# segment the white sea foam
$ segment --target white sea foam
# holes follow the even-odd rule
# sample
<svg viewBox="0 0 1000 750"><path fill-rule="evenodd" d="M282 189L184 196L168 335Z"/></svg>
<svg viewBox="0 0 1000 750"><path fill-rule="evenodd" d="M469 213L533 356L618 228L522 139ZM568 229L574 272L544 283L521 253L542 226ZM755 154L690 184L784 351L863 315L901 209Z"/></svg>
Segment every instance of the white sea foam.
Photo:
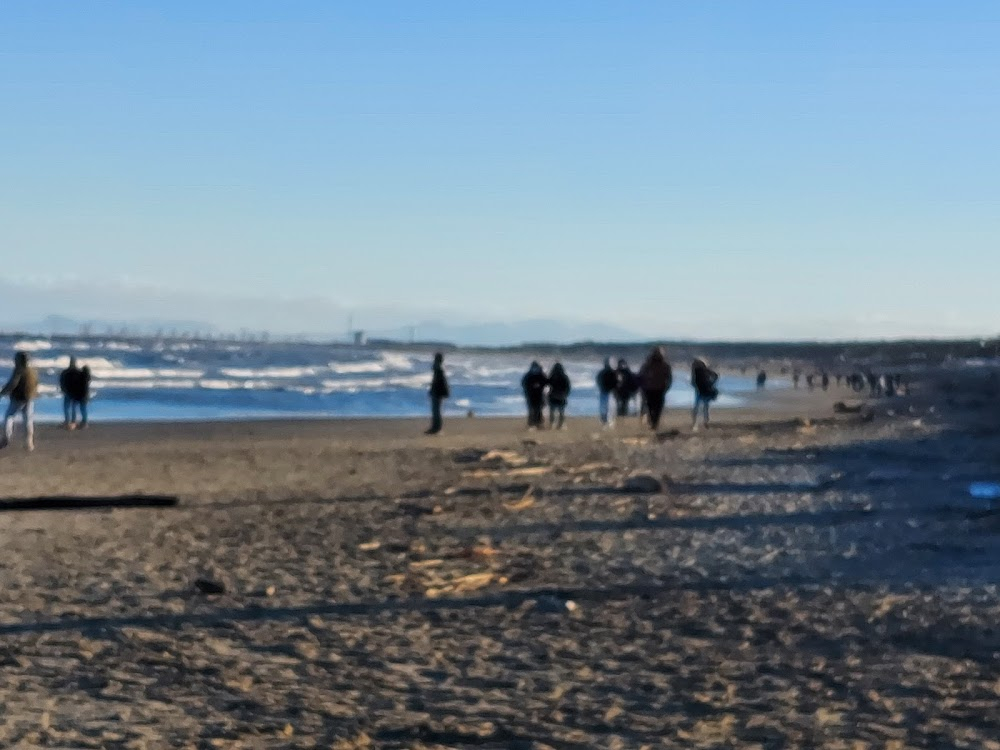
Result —
<svg viewBox="0 0 1000 750"><path fill-rule="evenodd" d="M320 368L312 367L266 367L258 369L244 368L222 368L219 372L226 377L251 379L258 378L291 379L314 376L321 372Z"/></svg>
<svg viewBox="0 0 1000 750"><path fill-rule="evenodd" d="M14 351L32 352L52 350L53 346L50 341L42 339L35 340L24 340L16 342L13 346Z"/></svg>
<svg viewBox="0 0 1000 750"><path fill-rule="evenodd" d="M386 365L381 362L370 361L368 362L359 362L341 363L333 362L329 363L329 369L334 373L343 375L352 374L381 373L386 370Z"/></svg>
<svg viewBox="0 0 1000 750"><path fill-rule="evenodd" d="M120 363L101 357L77 357L77 363L79 367L87 366L91 368L92 373L98 369L110 371L122 367ZM70 362L70 356L64 355L59 357L47 358L38 358L32 359L32 364L37 370L54 369L64 369L68 367Z"/></svg>

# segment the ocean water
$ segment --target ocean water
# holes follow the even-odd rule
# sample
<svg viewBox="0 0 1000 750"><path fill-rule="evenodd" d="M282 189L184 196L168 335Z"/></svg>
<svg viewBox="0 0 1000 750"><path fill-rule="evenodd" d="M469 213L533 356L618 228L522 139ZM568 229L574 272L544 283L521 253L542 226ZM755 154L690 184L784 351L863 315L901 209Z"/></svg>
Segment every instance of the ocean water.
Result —
<svg viewBox="0 0 1000 750"><path fill-rule="evenodd" d="M15 350L28 351L42 381L37 411L39 420L54 421L62 419L57 377L72 355L91 368L93 379L92 421L157 421L294 417L407 417L427 415L432 354L424 352L307 344L250 344L226 342L166 342L105 339L0 338L0 375L7 379ZM446 367L453 395L446 405L446 415L463 416L470 410L481 416L522 415L525 410L519 382L530 361L525 355L456 353L446 354ZM562 359L573 385L568 412L570 416L594 416L597 410L596 376L600 361ZM750 378L722 376L718 408L738 406L755 386ZM674 406L690 406L693 397L686 368L678 366L667 403ZM553 362L542 360L547 369Z"/></svg>

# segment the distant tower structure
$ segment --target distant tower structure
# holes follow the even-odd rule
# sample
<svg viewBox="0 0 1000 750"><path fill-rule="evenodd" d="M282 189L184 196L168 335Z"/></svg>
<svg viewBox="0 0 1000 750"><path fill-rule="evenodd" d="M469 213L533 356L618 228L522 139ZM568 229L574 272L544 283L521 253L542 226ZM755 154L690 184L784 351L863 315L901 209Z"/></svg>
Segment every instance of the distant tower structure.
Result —
<svg viewBox="0 0 1000 750"><path fill-rule="evenodd" d="M364 331L358 330L352 332L353 338L353 342L355 346L363 346L365 343L365 338Z"/></svg>
<svg viewBox="0 0 1000 750"><path fill-rule="evenodd" d="M416 333L416 326L410 326L409 333L409 342L411 345L415 343Z"/></svg>

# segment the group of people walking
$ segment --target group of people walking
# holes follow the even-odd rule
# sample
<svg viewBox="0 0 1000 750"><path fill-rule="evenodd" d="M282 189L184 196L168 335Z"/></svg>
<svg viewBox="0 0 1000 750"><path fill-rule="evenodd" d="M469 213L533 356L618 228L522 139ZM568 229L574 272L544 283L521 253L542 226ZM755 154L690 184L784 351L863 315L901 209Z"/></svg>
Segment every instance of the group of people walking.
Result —
<svg viewBox="0 0 1000 750"><path fill-rule="evenodd" d="M0 397L10 397L4 420L3 434L0 438L0 448L6 448L12 439L15 421L20 415L24 426L25 449L34 451L34 406L39 390L39 377L26 352L16 352L14 359L14 366L11 376L0 392ZM85 428L88 424L88 407L92 379L89 367L78 367L76 359L72 357L68 366L60 375L59 383L62 394L66 429ZM77 412L81 418L77 422Z"/></svg>
<svg viewBox="0 0 1000 750"><path fill-rule="evenodd" d="M631 370L626 360L620 359L614 367L609 357L596 377L599 419L606 428L613 428L616 418L629 416L632 401L639 399L638 414L654 430L659 429L666 402L666 396L673 383L673 370L662 347L652 349L637 373ZM529 429L542 429L546 427L545 408L548 404L548 428L564 429L565 413L573 385L561 362L555 362L547 374L539 361L533 361L520 382L527 406L527 424ZM702 358L692 361L690 381L695 393L691 425L697 430L699 417L704 425L708 426L710 404L720 395L717 387L718 375ZM426 434L436 434L442 430L442 402L451 395L443 365L443 354L435 355L430 393L432 408L432 423Z"/></svg>

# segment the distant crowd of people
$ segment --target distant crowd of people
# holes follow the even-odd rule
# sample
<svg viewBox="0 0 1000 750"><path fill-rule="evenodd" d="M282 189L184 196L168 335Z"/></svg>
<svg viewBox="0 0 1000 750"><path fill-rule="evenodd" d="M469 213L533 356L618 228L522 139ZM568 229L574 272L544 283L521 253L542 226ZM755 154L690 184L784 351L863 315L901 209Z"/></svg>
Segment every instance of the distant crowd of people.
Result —
<svg viewBox="0 0 1000 750"><path fill-rule="evenodd" d="M836 372L833 377L837 387L847 387L857 393L862 393L867 389L872 397L904 395L908 393L909 385L900 373L877 373L870 371L845 374ZM810 391L818 387L825 391L831 387L831 375L825 371L806 373L805 378L806 386ZM802 378L802 372L796 368L792 373L793 388L798 389Z"/></svg>
<svg viewBox="0 0 1000 750"><path fill-rule="evenodd" d="M14 360L14 366L11 376L0 392L0 397L10 397L4 420L3 434L0 438L0 448L7 448L13 436L15 420L21 416L24 428L25 449L34 451L34 406L39 390L39 377L26 352L16 352ZM89 367L78 367L76 359L72 357L68 367L60 373L59 385L63 397L64 425L66 429L86 428L88 424L88 406L92 379Z"/></svg>
<svg viewBox="0 0 1000 750"><path fill-rule="evenodd" d="M633 372L625 359L620 359L615 366L609 357L596 376L599 419L606 428L614 428L616 419L629 416L636 401L635 413L654 430L659 429L666 402L666 396L673 383L673 370L661 346L651 350L638 372ZM527 425L530 430L546 428L545 406L548 406L548 428L564 429L565 413L573 385L563 365L557 360L547 374L539 362L533 361L520 382L527 407ZM691 382L694 392L692 427L698 429L699 416L704 426L708 427L710 404L718 398L718 373L711 369L704 359L697 358L691 364ZM436 434L442 430L442 402L451 395L443 364L443 356L439 352L434 359L430 395L432 407L432 423L426 434Z"/></svg>

